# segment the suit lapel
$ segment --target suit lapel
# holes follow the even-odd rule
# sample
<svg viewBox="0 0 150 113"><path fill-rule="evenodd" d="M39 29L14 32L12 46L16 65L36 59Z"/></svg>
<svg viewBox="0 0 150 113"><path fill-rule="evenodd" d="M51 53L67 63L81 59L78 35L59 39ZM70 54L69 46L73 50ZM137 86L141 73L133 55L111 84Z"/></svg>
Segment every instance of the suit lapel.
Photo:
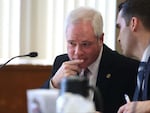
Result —
<svg viewBox="0 0 150 113"><path fill-rule="evenodd" d="M99 65L98 76L96 77L98 77L97 81L97 85L101 86L100 85L100 84L105 88L109 87L109 82L108 82L111 77L112 77L112 72L111 74L112 70L111 72L112 62L112 60L109 61L110 58L111 60L111 52L113 51L109 50L109 49L105 44L103 47L102 57Z"/></svg>

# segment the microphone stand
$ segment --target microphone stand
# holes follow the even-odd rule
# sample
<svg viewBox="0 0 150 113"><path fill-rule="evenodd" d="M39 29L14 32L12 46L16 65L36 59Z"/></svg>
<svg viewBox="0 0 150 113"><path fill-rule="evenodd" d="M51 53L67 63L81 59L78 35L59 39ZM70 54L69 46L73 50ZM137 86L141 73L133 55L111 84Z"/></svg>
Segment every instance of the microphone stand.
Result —
<svg viewBox="0 0 150 113"><path fill-rule="evenodd" d="M7 64L12 60L19 57L28 57L26 56L30 57L34 57L38 56L38 53L36 52L30 52L30 53L25 55L21 55L13 57L6 62L4 64L0 65L0 69L3 69L1 68L5 67L6 63Z"/></svg>

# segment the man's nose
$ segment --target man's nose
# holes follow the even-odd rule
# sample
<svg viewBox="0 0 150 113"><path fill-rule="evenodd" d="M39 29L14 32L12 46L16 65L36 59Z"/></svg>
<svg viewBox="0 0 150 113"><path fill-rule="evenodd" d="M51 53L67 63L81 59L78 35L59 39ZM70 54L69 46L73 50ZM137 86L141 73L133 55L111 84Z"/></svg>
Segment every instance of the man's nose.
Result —
<svg viewBox="0 0 150 113"><path fill-rule="evenodd" d="M81 49L80 45L77 45L75 48L75 54L79 54L78 55L82 53L82 47Z"/></svg>

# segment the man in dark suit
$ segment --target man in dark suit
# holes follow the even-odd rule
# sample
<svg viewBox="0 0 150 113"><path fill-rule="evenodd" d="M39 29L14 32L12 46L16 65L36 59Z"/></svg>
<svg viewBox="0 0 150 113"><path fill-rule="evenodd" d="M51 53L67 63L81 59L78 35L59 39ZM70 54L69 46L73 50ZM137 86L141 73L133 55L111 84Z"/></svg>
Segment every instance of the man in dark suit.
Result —
<svg viewBox="0 0 150 113"><path fill-rule="evenodd" d="M127 93L131 98L133 95L133 90L135 86L138 63L137 61L127 58L121 55L107 47L103 42L104 33L103 32L103 22L101 14L93 9L89 8L82 7L74 10L71 12L67 20L66 29L65 27L66 32L67 48L67 54L62 54L64 55L57 56L54 62L52 73L49 80L43 85L43 88L59 88L59 84L61 80L65 77L78 75L81 76L83 71L88 68L89 72L88 74L89 78L89 84L93 86L97 86L101 93L103 101L103 113L115 113L120 106L125 103L124 94ZM98 107L96 103L96 110L101 111L99 105ZM94 98L95 104L97 100Z"/></svg>
<svg viewBox="0 0 150 113"><path fill-rule="evenodd" d="M119 40L124 55L134 58L140 61L142 61L141 62L138 69L137 80L137 84L133 98L133 101L126 104L121 107L118 111L118 113L150 113L150 9L150 0L126 0L126 1L120 4L119 7L119 11L117 19L117 25L120 30L118 38L118 42Z"/></svg>

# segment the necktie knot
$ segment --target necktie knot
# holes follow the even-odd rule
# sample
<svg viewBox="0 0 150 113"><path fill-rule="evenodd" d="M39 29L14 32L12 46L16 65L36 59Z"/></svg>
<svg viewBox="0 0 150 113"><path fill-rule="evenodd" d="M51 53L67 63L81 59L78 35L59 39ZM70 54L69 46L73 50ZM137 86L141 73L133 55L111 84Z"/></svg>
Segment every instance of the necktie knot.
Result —
<svg viewBox="0 0 150 113"><path fill-rule="evenodd" d="M138 85L139 83L139 87L142 82L144 78L145 73L144 75L145 72L147 63L145 62L141 62L139 66L138 73L138 83L139 81Z"/></svg>
<svg viewBox="0 0 150 113"><path fill-rule="evenodd" d="M145 70L147 63L145 62L140 62L138 72L143 71Z"/></svg>
<svg viewBox="0 0 150 113"><path fill-rule="evenodd" d="M83 69L80 74L81 77L88 77L88 76L90 72L91 71L87 68L85 69Z"/></svg>
<svg viewBox="0 0 150 113"><path fill-rule="evenodd" d="M90 72L88 68L87 67L84 71L84 77L88 77L88 73Z"/></svg>

